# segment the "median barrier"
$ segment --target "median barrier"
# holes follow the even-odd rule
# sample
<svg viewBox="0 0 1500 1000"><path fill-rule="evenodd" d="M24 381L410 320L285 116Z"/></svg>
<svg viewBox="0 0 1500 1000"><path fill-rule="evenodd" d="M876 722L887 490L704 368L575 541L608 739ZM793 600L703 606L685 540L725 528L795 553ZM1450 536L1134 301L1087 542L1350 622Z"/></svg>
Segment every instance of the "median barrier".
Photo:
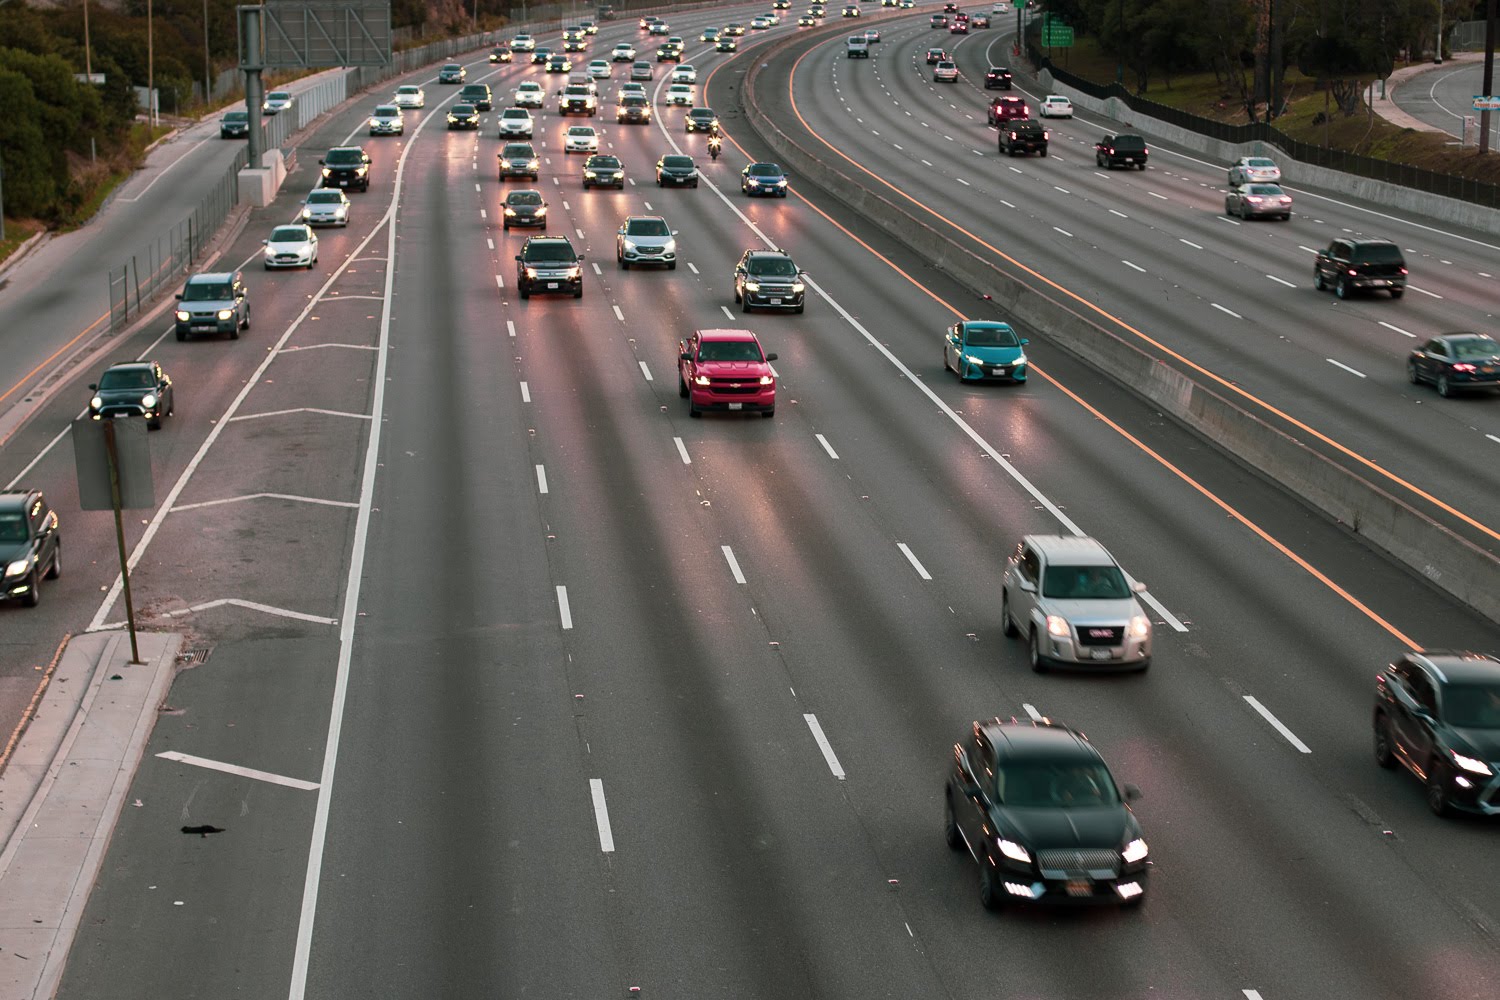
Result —
<svg viewBox="0 0 1500 1000"><path fill-rule="evenodd" d="M803 40L795 36L758 56L739 93L746 120L791 173L819 187L979 296L987 294L1001 310L1036 336L1043 336L1093 365L1240 460L1412 568L1441 589L1490 618L1500 622L1500 560L1353 471L1343 467L1210 388L1156 358L1042 288L1007 273L869 186L864 179L851 177L780 129L762 110L757 95L757 79L776 53Z"/></svg>

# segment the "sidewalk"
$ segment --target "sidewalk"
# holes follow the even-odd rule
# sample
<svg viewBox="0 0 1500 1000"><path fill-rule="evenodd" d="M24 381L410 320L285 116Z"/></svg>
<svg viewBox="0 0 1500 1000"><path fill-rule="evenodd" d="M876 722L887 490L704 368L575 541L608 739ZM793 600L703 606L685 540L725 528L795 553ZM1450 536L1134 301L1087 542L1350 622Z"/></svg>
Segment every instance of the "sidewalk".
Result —
<svg viewBox="0 0 1500 1000"><path fill-rule="evenodd" d="M1378 83L1367 88L1364 97L1367 103L1377 115L1394 125L1424 132L1434 132L1453 135L1446 130L1420 120L1401 110L1394 102L1395 95L1400 85L1430 71L1439 70L1470 62L1482 62L1485 54L1473 52L1454 53L1451 58L1441 64L1429 62L1413 64L1394 71L1386 81L1384 99L1378 96L1379 88Z"/></svg>
<svg viewBox="0 0 1500 1000"><path fill-rule="evenodd" d="M129 635L122 631L81 634L70 641L14 756L0 774L0 939L0 1000L50 1000L58 987L65 962L118 817L172 677L181 639L176 633L137 633L142 665L131 665Z"/></svg>

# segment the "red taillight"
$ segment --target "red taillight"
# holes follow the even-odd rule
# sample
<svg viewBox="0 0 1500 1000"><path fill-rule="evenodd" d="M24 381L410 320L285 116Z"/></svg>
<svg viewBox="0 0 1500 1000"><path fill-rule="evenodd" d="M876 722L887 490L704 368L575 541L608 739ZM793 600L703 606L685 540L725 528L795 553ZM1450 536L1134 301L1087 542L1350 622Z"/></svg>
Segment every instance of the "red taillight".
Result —
<svg viewBox="0 0 1500 1000"><path fill-rule="evenodd" d="M1404 267L1400 267L1400 272L1403 276L1408 274L1408 269Z"/></svg>
<svg viewBox="0 0 1500 1000"><path fill-rule="evenodd" d="M1456 363L1452 366L1454 371L1470 373L1477 370L1475 365L1471 363Z"/></svg>
<svg viewBox="0 0 1500 1000"><path fill-rule="evenodd" d="M1250 203L1255 204L1259 204L1262 199L1258 196L1247 196L1245 200Z"/></svg>
<svg viewBox="0 0 1500 1000"><path fill-rule="evenodd" d="M1349 276L1358 276L1358 270L1352 267L1350 267L1347 272Z"/></svg>

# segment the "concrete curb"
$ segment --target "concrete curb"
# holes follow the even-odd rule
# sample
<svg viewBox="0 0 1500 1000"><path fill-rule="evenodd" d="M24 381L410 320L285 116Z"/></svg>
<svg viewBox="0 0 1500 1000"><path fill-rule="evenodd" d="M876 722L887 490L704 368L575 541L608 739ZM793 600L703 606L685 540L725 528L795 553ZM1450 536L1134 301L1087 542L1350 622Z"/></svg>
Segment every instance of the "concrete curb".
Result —
<svg viewBox="0 0 1500 1000"><path fill-rule="evenodd" d="M785 133L759 109L757 79L774 54L800 40L795 36L759 56L739 92L747 121L793 173L818 186L940 270L956 278L978 296L987 295L1013 319L1064 347L1205 437L1219 448L1255 469L1411 567L1446 592L1500 622L1500 561L1364 478L1344 468L1120 336L1046 290L1007 273L909 211L904 206L869 189L862 179L849 177Z"/></svg>
<svg viewBox="0 0 1500 1000"><path fill-rule="evenodd" d="M0 780L0 828L10 829L0 859L0 996L8 1000L47 1000L56 993L66 959L130 786L172 678L181 637L174 633L138 633L142 665L129 665L130 645L126 632L98 632L72 638L47 689L40 708Z"/></svg>
<svg viewBox="0 0 1500 1000"><path fill-rule="evenodd" d="M43 229L25 241L3 261L0 261L0 277L4 276L7 271L21 262L46 239L50 236L50 230Z"/></svg>

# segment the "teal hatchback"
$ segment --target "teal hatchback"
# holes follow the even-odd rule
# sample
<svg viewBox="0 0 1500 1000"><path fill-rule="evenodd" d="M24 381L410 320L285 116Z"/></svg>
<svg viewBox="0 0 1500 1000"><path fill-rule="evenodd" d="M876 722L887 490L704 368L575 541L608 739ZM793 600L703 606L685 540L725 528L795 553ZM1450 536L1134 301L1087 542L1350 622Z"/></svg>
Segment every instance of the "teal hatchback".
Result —
<svg viewBox="0 0 1500 1000"><path fill-rule="evenodd" d="M965 380L1002 380L1024 383L1027 377L1027 360L1023 348L1029 341L1018 336L1008 323L989 321L969 321L956 324L946 331L944 345L944 365Z"/></svg>

